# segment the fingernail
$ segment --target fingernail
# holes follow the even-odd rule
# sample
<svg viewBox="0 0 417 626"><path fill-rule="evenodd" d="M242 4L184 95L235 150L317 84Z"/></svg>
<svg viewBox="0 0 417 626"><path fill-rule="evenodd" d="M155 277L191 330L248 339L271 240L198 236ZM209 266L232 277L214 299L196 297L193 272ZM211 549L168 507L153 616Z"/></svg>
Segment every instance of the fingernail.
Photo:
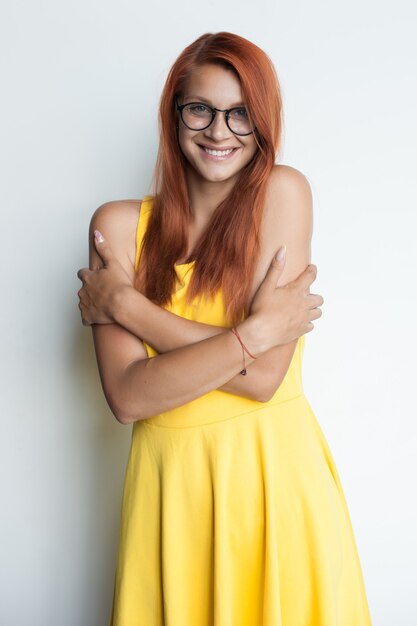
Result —
<svg viewBox="0 0 417 626"><path fill-rule="evenodd" d="M276 259L279 263L281 261L285 258L286 250L286 246L284 245L282 246L281 246L276 255Z"/></svg>
<svg viewBox="0 0 417 626"><path fill-rule="evenodd" d="M95 230L94 232L96 241L99 243L100 243L104 242L104 238L100 231L99 230Z"/></svg>

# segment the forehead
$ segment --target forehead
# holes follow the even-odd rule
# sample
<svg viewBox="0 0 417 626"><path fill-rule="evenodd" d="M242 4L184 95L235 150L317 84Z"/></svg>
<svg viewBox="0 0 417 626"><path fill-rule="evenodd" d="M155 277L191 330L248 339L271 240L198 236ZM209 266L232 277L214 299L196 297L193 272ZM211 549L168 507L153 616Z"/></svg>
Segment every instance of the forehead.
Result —
<svg viewBox="0 0 417 626"><path fill-rule="evenodd" d="M238 104L242 102L242 95L240 82L235 72L219 65L211 64L205 64L192 71L188 76L184 86L183 92L184 98L200 99L204 99L208 104L212 104L222 108L226 108L232 104Z"/></svg>

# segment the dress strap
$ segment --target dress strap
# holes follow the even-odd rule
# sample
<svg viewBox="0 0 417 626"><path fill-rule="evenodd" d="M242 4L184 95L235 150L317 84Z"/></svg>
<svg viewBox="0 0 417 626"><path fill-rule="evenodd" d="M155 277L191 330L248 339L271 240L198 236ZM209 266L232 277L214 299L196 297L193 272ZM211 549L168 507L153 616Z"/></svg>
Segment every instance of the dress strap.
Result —
<svg viewBox="0 0 417 626"><path fill-rule="evenodd" d="M139 212L139 216L136 234L136 248L135 267L135 271L139 270L138 269L140 254L144 235L146 231L153 203L153 196L149 195L145 195L142 200Z"/></svg>

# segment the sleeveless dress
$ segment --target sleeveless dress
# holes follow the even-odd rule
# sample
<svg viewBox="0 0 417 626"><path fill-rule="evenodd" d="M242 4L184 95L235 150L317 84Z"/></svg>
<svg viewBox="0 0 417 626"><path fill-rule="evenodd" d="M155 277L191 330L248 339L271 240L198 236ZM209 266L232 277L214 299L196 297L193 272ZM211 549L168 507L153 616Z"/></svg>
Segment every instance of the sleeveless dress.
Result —
<svg viewBox="0 0 417 626"><path fill-rule="evenodd" d="M371 624L358 552L340 479L327 443L303 390L302 361L305 338L301 335L286 376L270 401L263 403L218 390L214 390L180 407L134 423L123 493L118 556L110 626L367 626ZM187 319L227 327L221 289L213 300L200 299L186 306L185 295L194 263L176 265L177 282L170 310ZM144 196L137 231L136 268L139 260L139 252L152 207L152 196ZM158 353L146 346L150 358Z"/></svg>

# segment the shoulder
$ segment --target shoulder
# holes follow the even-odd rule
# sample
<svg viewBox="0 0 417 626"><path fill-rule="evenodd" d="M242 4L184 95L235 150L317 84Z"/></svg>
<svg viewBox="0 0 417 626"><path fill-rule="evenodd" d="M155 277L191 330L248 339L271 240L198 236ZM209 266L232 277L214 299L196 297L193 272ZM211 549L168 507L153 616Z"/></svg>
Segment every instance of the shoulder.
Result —
<svg viewBox="0 0 417 626"><path fill-rule="evenodd" d="M308 238L312 236L313 222L313 200L311 186L306 176L295 168L285 165L275 165L269 177L265 202L264 215L264 225L268 232L274 232L286 230L297 230L301 237Z"/></svg>
<svg viewBox="0 0 417 626"><path fill-rule="evenodd" d="M291 281L299 275L311 261L311 244L313 228L313 207L311 187L305 175L295 168L285 165L275 165L271 173L268 182L262 225L261 253L262 257L263 269L266 270L273 256L281 245L286 244L287 252L285 266L280 278L279 285Z"/></svg>
<svg viewBox="0 0 417 626"><path fill-rule="evenodd" d="M137 222L139 215L142 200L116 200L103 203L94 212L91 219L91 223L94 224L100 223L102 226L106 227L111 231L118 231L127 227L131 226L132 223Z"/></svg>
<svg viewBox="0 0 417 626"><path fill-rule="evenodd" d="M94 236L94 230L99 230L110 244L113 251L121 262L128 261L134 266L136 250L136 233L142 200L116 200L103 203L94 212L91 218L89 235L90 239L90 246Z"/></svg>
<svg viewBox="0 0 417 626"><path fill-rule="evenodd" d="M300 171L288 165L281 164L273 166L268 182L266 202L282 210L291 206L292 210L297 212L298 217L311 217L312 211L312 192L310 184L306 176Z"/></svg>

